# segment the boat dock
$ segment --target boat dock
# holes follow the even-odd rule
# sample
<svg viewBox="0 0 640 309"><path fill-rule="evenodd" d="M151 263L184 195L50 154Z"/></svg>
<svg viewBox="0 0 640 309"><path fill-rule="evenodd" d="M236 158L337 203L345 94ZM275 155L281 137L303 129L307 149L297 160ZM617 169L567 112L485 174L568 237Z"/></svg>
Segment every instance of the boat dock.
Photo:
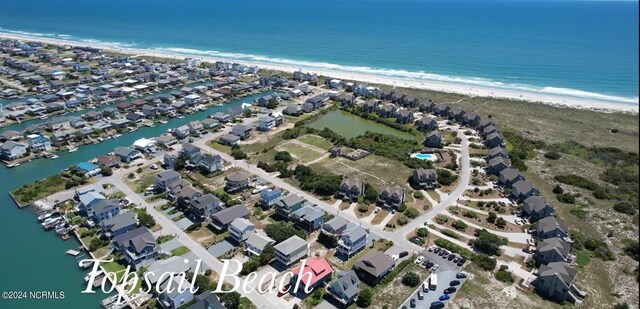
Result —
<svg viewBox="0 0 640 309"><path fill-rule="evenodd" d="M80 253L81 252L76 250L70 249L65 252L65 253L69 255L74 256L74 257L79 255Z"/></svg>

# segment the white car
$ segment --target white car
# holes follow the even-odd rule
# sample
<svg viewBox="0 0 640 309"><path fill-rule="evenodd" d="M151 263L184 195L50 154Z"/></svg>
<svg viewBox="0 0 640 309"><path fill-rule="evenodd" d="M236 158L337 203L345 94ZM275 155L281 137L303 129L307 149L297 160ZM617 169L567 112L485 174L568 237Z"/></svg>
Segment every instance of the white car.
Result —
<svg viewBox="0 0 640 309"><path fill-rule="evenodd" d="M374 210L374 214L376 214L380 212L381 211L381 207L376 207Z"/></svg>
<svg viewBox="0 0 640 309"><path fill-rule="evenodd" d="M433 271L437 271L439 268L439 264L434 264L434 266L430 269Z"/></svg>
<svg viewBox="0 0 640 309"><path fill-rule="evenodd" d="M421 264L424 260L425 258L423 256L419 256L414 262L417 264Z"/></svg>
<svg viewBox="0 0 640 309"><path fill-rule="evenodd" d="M397 261L399 258L399 256L397 255L391 255L391 258L395 261Z"/></svg>

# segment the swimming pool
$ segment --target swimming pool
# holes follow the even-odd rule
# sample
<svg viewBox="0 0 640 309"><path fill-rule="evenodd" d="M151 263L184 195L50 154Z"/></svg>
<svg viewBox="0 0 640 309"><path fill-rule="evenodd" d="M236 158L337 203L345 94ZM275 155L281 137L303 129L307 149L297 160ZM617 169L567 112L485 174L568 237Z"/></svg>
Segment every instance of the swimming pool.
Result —
<svg viewBox="0 0 640 309"><path fill-rule="evenodd" d="M416 153L414 154L413 154L410 156L421 160L437 161L437 156L434 154Z"/></svg>

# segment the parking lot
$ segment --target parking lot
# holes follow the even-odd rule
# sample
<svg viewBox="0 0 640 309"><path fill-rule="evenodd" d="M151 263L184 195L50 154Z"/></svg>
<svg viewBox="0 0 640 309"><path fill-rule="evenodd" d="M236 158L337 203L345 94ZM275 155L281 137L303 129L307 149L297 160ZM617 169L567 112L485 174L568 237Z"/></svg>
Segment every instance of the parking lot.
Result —
<svg viewBox="0 0 640 309"><path fill-rule="evenodd" d="M454 280L460 281L460 284L456 286L456 290L460 288L466 279L467 278L456 278L456 275L461 272L461 268L451 261L444 258L437 253L426 250L419 255L424 257L424 259L438 265L437 270L433 271L438 277L437 289L425 291L424 293L422 283L405 302L401 308L417 308L426 309L430 308L432 302L439 301L439 298L444 294L444 290L450 287L450 282ZM422 291L424 297L421 301L417 295L419 291ZM410 303L411 299L415 299L415 307L411 307ZM455 292L447 295L452 298L455 294ZM445 304L447 301L443 301Z"/></svg>

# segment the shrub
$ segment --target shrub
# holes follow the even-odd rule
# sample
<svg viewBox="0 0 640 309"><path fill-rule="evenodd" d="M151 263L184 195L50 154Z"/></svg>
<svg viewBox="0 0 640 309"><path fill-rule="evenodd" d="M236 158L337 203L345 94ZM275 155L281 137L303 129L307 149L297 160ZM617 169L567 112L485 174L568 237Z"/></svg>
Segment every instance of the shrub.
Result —
<svg viewBox="0 0 640 309"><path fill-rule="evenodd" d="M515 280L513 276L510 272L501 269L495 273L495 278L500 281L503 282L509 283L513 283Z"/></svg>
<svg viewBox="0 0 640 309"><path fill-rule="evenodd" d="M397 212L401 212L401 213L407 210L407 205L403 203L403 204L400 205L397 210L399 211Z"/></svg>
<svg viewBox="0 0 640 309"><path fill-rule="evenodd" d="M408 218L413 219L419 216L419 211L414 208L410 208L406 210L405 214Z"/></svg>
<svg viewBox="0 0 640 309"><path fill-rule="evenodd" d="M422 199L424 196L422 192L420 191L415 191L413 195L414 197L414 198L418 199Z"/></svg>
<svg viewBox="0 0 640 309"><path fill-rule="evenodd" d="M357 298L356 305L359 307L365 308L370 306L372 301L373 295L373 293L371 289L367 287L365 287L359 294Z"/></svg>
<svg viewBox="0 0 640 309"><path fill-rule="evenodd" d="M634 206L631 203L627 202L619 202L614 205L613 208L615 211L629 215L634 215L636 214L636 210Z"/></svg>
<svg viewBox="0 0 640 309"><path fill-rule="evenodd" d="M274 159L277 161L291 162L292 161L292 157L289 152L285 151L280 151L275 154Z"/></svg>
<svg viewBox="0 0 640 309"><path fill-rule="evenodd" d="M556 185L553 189L552 192L555 194L560 194L564 193L564 191L560 185Z"/></svg>
<svg viewBox="0 0 640 309"><path fill-rule="evenodd" d="M417 236L422 237L427 237L429 233L428 229L427 228L419 227L416 232Z"/></svg>
<svg viewBox="0 0 640 309"><path fill-rule="evenodd" d="M448 222L448 217L445 215L440 214L436 216L436 219L435 219L438 224L443 224L447 222Z"/></svg>
<svg viewBox="0 0 640 309"><path fill-rule="evenodd" d="M403 215L399 217L397 221L397 224L402 225L408 224L409 220L406 216Z"/></svg>
<svg viewBox="0 0 640 309"><path fill-rule="evenodd" d="M487 255L483 254L477 254L472 257L472 262L476 264L477 266L486 271L491 271L496 268L497 262L497 261Z"/></svg>
<svg viewBox="0 0 640 309"><path fill-rule="evenodd" d="M369 209L369 205L363 204L359 204L358 207L358 211L362 213L366 213Z"/></svg>
<svg viewBox="0 0 640 309"><path fill-rule="evenodd" d="M556 197L561 203L571 204L575 204L575 197L572 195L568 193L563 193L561 194L557 194Z"/></svg>
<svg viewBox="0 0 640 309"><path fill-rule="evenodd" d="M458 234L453 231L449 229L444 229L440 232L443 234L447 236L455 239L459 239L461 237Z"/></svg>
<svg viewBox="0 0 640 309"><path fill-rule="evenodd" d="M464 221L460 220L457 220L452 223L452 227L456 229L457 230L461 231L465 231L466 230L468 226L467 225Z"/></svg>
<svg viewBox="0 0 640 309"><path fill-rule="evenodd" d="M505 228L507 224L506 220L501 217L499 217L496 222L496 226L501 229L503 229Z"/></svg>
<svg viewBox="0 0 640 309"><path fill-rule="evenodd" d="M561 158L561 154L557 152L553 151L551 151L544 154L544 157L551 160L557 160Z"/></svg>
<svg viewBox="0 0 640 309"><path fill-rule="evenodd" d="M412 287L416 287L419 283L420 285L420 278L418 274L414 272L407 272L402 278L402 283L407 286Z"/></svg>

